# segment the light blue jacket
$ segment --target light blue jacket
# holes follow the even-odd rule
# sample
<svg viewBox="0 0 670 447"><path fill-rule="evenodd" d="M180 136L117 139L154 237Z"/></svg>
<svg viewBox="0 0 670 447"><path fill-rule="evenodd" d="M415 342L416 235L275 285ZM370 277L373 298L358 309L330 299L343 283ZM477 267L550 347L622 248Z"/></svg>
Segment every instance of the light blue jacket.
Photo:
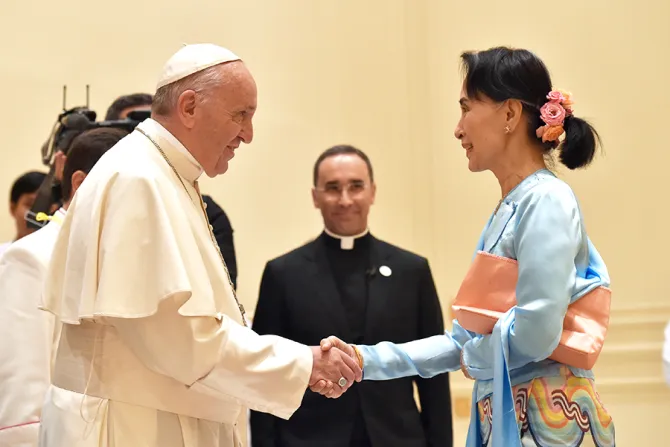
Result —
<svg viewBox="0 0 670 447"><path fill-rule="evenodd" d="M451 332L402 344L383 342L373 346L359 346L364 362L364 380L386 380L415 375L427 378L443 373L460 370L461 350L468 373L475 379L470 425L466 447L481 447L477 402L492 393L492 447L509 447L520 446L511 387L538 377L557 376L562 365L548 358L559 343L567 306L598 286L608 287L610 283L607 267L587 236L578 203L570 187L545 168L526 178L506 196L496 213L492 215L480 237L476 250L517 260L519 268L516 293L517 305L506 313L496 324L492 334L484 335L464 330L455 319ZM573 374L579 377L593 378L593 372L570 367Z"/></svg>

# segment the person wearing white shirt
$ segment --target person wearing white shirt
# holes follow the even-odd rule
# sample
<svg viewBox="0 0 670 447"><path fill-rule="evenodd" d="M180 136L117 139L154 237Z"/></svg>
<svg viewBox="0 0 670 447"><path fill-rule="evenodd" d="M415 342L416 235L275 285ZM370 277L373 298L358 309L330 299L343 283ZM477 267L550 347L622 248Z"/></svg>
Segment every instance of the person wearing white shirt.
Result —
<svg viewBox="0 0 670 447"><path fill-rule="evenodd" d="M0 446L37 446L42 405L50 382L56 348L58 344L61 326L57 318L52 314L39 309L47 267L51 258L52 251L72 197L95 164L104 153L129 133L119 129L101 128L84 132L74 139L68 154L63 173L62 186L63 195L66 199L64 205L48 218L49 222L42 228L20 239L11 245L0 260L0 344Z"/></svg>
<svg viewBox="0 0 670 447"><path fill-rule="evenodd" d="M246 408L267 412L288 420L301 404L306 388L324 379L337 384L336 392L343 392L362 377L358 363L342 351L324 351L279 337L258 335L248 327L243 306L239 303L202 200L198 178L224 174L240 145L252 141L257 94L255 80L240 58L227 49L211 44L196 44L183 46L166 63L157 82L150 117L143 121L96 165L74 197L55 244L47 277L43 308L60 318L62 330L51 383L43 406L39 445L51 447L101 447L124 446L163 447L239 447L241 434L238 421Z"/></svg>

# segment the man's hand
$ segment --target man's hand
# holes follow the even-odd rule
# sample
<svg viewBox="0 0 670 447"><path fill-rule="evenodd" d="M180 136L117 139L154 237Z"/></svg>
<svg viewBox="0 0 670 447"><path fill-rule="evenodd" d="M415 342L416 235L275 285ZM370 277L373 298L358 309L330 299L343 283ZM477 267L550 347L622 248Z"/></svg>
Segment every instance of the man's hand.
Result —
<svg viewBox="0 0 670 447"><path fill-rule="evenodd" d="M341 350L336 348L325 350L320 347L312 347L313 359L313 368L309 383L310 389L333 398L339 397L352 385L354 381L360 382L362 379L362 371L355 359Z"/></svg>
<svg viewBox="0 0 670 447"><path fill-rule="evenodd" d="M355 363L360 371L362 366L359 360L355 350L352 346L346 343L334 336L331 336L321 341L321 350L324 352L328 352L332 350L340 351L355 362ZM343 390L334 382L322 379L314 383L310 382L310 389L314 392L316 392L330 398L336 398L341 396L348 387ZM361 379L357 379L358 383L362 378L362 372L361 374Z"/></svg>
<svg viewBox="0 0 670 447"><path fill-rule="evenodd" d="M327 351L334 347L342 351L347 354L355 360L357 360L357 356L355 350L352 345L347 344L335 336L331 336L321 341L321 348L323 351Z"/></svg>

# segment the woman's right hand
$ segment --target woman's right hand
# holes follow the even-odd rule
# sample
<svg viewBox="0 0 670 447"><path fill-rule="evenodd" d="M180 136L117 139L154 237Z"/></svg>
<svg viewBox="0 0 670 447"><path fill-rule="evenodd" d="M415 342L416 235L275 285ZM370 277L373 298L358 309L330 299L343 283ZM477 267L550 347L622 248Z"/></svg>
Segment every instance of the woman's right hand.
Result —
<svg viewBox="0 0 670 447"><path fill-rule="evenodd" d="M461 370L466 378L470 379L471 380L475 380L468 372L463 360L463 350L461 350L460 357Z"/></svg>

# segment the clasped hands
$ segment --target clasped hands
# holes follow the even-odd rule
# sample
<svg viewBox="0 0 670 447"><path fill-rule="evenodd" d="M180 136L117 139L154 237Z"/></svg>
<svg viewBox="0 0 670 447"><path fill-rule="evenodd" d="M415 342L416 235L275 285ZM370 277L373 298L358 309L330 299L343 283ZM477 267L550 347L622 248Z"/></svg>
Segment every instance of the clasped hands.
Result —
<svg viewBox="0 0 670 447"><path fill-rule="evenodd" d="M312 373L309 382L310 390L330 398L338 398L352 386L354 382L360 382L362 378L362 362L359 358L354 347L333 336L322 340L319 347L312 347L313 361Z"/></svg>

